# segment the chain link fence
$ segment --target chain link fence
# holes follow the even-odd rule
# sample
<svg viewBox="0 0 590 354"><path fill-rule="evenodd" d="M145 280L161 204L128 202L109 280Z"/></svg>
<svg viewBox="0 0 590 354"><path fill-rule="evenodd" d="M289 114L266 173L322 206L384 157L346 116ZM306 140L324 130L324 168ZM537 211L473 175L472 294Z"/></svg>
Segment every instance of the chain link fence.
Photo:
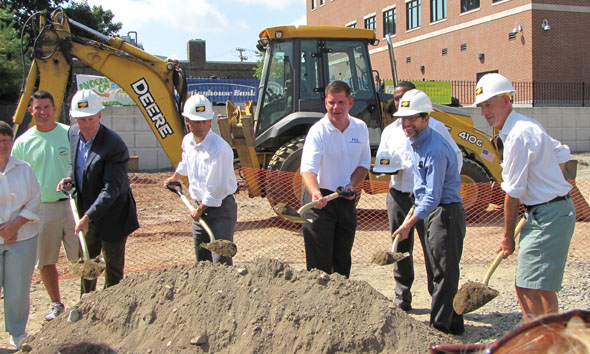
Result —
<svg viewBox="0 0 590 354"><path fill-rule="evenodd" d="M305 255L301 224L289 221L277 216L269 200L277 211L300 207L298 196L301 190L301 179L298 174L264 170L244 171L238 170L240 188L235 196L238 204L238 219L234 240L239 250L234 260L238 262L252 261L259 257L275 258L285 262L298 263L305 262ZM192 221L187 209L178 196L164 188L162 183L171 173L130 173L130 181L137 204L140 228L128 238L126 253L126 272L159 269L178 264L189 264L195 261L193 241L190 230ZM475 191L473 185L463 185L463 192L477 195L476 201L466 206L467 229L461 263L491 263L503 231L503 206L504 194L498 185L480 184ZM354 263L370 262L373 254L381 250L392 250L385 201L388 182L365 181L361 186L363 190L357 204L357 230L352 255ZM576 209L578 220L570 249L568 263L585 263L590 249L590 210L584 196L590 194L590 179L580 179L571 182L574 186L571 193ZM244 177L270 181L260 189L267 197L250 197ZM58 266L62 278L74 276L62 254ZM417 239L414 249L414 260L419 263L424 261L421 245ZM511 257L505 262L515 262L516 257ZM293 207L286 207L286 203L293 203Z"/></svg>

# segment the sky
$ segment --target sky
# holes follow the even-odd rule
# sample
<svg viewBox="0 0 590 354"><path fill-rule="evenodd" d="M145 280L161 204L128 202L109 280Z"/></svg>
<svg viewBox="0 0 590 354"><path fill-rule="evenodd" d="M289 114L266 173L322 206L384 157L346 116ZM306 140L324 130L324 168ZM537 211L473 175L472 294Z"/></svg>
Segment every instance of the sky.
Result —
<svg viewBox="0 0 590 354"><path fill-rule="evenodd" d="M246 49L243 55L248 57L248 61L256 61L255 51L259 33L264 28L273 26L306 24L306 0L139 0L88 0L89 6L99 6L112 11L114 15L113 22L120 22L124 25L118 35L126 35L130 31L136 31L138 42L144 46L144 50L150 54L164 56L175 55L181 60L187 60L187 42L192 39L201 39L206 41L206 61L239 61L239 54L236 48Z"/></svg>

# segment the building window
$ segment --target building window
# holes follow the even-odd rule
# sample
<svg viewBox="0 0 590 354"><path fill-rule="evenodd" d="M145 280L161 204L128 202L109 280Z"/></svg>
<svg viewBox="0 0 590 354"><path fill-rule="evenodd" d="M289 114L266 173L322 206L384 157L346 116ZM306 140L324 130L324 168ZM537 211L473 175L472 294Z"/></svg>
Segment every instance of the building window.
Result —
<svg viewBox="0 0 590 354"><path fill-rule="evenodd" d="M311 8L312 10L316 8L316 0L310 0L311 2Z"/></svg>
<svg viewBox="0 0 590 354"><path fill-rule="evenodd" d="M465 12L476 9L480 7L480 0L461 0L461 12Z"/></svg>
<svg viewBox="0 0 590 354"><path fill-rule="evenodd" d="M421 0L411 0L406 3L407 30L417 28L421 26L421 16L420 12L421 4Z"/></svg>
<svg viewBox="0 0 590 354"><path fill-rule="evenodd" d="M448 51L448 49L447 48L443 48L442 51L442 55L445 56L447 55Z"/></svg>
<svg viewBox="0 0 590 354"><path fill-rule="evenodd" d="M406 57L406 63L411 63L411 57Z"/></svg>
<svg viewBox="0 0 590 354"><path fill-rule="evenodd" d="M383 29L384 35L387 34L393 35L396 34L396 8L393 8L383 12Z"/></svg>
<svg viewBox="0 0 590 354"><path fill-rule="evenodd" d="M466 51L467 49L467 45L466 43L462 43L460 46L460 50L462 51Z"/></svg>
<svg viewBox="0 0 590 354"><path fill-rule="evenodd" d="M431 0L431 22L434 22L447 18L447 0Z"/></svg>
<svg viewBox="0 0 590 354"><path fill-rule="evenodd" d="M319 2L320 6L323 6L325 2L325 0L320 0Z"/></svg>
<svg viewBox="0 0 590 354"><path fill-rule="evenodd" d="M376 31L376 16L374 15L364 19L364 23L365 29L370 29Z"/></svg>

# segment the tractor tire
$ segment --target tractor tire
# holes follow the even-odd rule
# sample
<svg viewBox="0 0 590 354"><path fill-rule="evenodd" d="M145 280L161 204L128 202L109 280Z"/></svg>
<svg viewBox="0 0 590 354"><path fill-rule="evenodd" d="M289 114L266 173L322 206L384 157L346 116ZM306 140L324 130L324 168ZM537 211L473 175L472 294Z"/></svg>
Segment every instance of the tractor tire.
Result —
<svg viewBox="0 0 590 354"><path fill-rule="evenodd" d="M271 159L267 168L265 188L267 198L274 210L280 213L285 213L287 209L294 210L298 210L301 205L302 179L299 172L303 147L305 140L304 135L291 140L277 150Z"/></svg>
<svg viewBox="0 0 590 354"><path fill-rule="evenodd" d="M463 205L465 210L467 222L471 222L479 220L487 208L491 200L492 195L491 190L491 180L484 168L475 161L470 159L464 158L461 173L461 195L463 199Z"/></svg>

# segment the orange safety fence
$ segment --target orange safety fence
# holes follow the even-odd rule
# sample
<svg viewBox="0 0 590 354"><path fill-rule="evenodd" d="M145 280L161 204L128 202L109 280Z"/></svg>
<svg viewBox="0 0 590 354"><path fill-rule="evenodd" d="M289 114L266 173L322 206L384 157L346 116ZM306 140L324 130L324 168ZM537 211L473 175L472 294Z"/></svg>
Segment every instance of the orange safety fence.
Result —
<svg viewBox="0 0 590 354"><path fill-rule="evenodd" d="M234 237L239 252L233 259L237 262L248 262L260 257L274 258L287 262L305 262L304 246L300 224L283 219L274 211L292 211L300 208L301 178L298 174L277 171L245 169L236 171L239 178L239 188L235 196L238 206L238 220ZM163 187L162 183L171 173L134 173L129 175L131 185L137 204L140 228L130 236L127 242L125 272L131 272L164 268L179 264L188 264L195 261L191 227L192 220L185 205L181 202L180 198ZM467 232L465 237L461 263L491 263L503 232L503 201L505 195L498 184L480 183L462 185L467 221ZM371 262L372 254L381 250L392 250L386 208L387 181L366 181L361 183L357 207L357 230L352 254L353 262ZM587 263L590 249L590 209L583 195L590 195L590 179L579 179L570 182L575 186L570 193L574 201L578 220L570 248L568 263ZM58 267L61 278L74 277L62 251ZM415 262L423 262L423 253L420 243L416 237L414 249ZM260 196L249 196L248 183L258 183ZM515 262L516 257L510 257L505 262ZM33 276L38 280L38 273Z"/></svg>

